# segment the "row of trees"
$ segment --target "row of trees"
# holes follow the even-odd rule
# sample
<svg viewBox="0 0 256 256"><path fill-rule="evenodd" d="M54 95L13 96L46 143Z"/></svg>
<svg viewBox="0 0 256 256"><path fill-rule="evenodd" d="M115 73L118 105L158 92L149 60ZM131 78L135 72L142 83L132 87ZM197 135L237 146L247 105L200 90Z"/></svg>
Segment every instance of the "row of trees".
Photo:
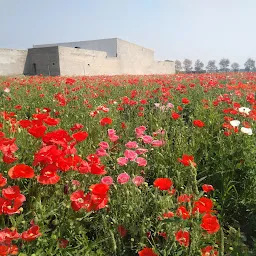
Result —
<svg viewBox="0 0 256 256"><path fill-rule="evenodd" d="M240 70L240 65L236 62L235 62L230 65L230 60L226 58L224 58L220 60L219 65L219 70L216 65L216 61L214 60L209 60L207 65L205 68L207 72L225 72L232 71L236 72ZM192 61L188 59L185 59L182 64L179 60L175 60L175 68L176 72L180 72L184 70L186 72L192 72L193 68ZM256 71L255 65L255 61L253 59L249 58L244 64L244 70L247 71ZM204 70L204 66L203 62L198 59L195 63L194 66L194 71L199 72L203 72Z"/></svg>

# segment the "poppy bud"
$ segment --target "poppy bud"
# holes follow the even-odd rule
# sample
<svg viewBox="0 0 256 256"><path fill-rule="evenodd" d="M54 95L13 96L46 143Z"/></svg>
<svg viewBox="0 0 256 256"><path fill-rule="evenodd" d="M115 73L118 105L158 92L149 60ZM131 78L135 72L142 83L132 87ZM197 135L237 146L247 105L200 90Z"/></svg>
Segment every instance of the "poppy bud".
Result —
<svg viewBox="0 0 256 256"><path fill-rule="evenodd" d="M67 196L69 189L68 184L65 184L64 187L64 194L66 194Z"/></svg>

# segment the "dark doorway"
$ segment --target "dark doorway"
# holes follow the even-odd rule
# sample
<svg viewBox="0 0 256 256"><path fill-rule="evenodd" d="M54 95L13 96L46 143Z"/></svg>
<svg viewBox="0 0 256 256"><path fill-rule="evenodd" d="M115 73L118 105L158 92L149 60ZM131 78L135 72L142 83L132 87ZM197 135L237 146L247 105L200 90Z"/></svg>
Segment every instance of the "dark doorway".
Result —
<svg viewBox="0 0 256 256"><path fill-rule="evenodd" d="M36 63L33 63L33 70L35 76L37 73Z"/></svg>

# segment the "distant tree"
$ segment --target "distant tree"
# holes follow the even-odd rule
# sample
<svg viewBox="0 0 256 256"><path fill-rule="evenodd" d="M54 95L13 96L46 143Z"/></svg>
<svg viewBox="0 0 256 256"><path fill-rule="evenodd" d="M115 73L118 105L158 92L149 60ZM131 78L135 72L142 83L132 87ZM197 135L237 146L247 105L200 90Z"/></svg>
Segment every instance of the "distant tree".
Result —
<svg viewBox="0 0 256 256"><path fill-rule="evenodd" d="M215 60L211 60L208 62L208 65L206 67L207 72L213 73L211 72L217 72L217 68L215 63L217 62Z"/></svg>
<svg viewBox="0 0 256 256"><path fill-rule="evenodd" d="M185 59L183 62L183 64L185 72L189 72L192 71L192 61L188 59Z"/></svg>
<svg viewBox="0 0 256 256"><path fill-rule="evenodd" d="M181 61L177 60L175 62L175 69L176 73L178 73L182 70L182 66Z"/></svg>
<svg viewBox="0 0 256 256"><path fill-rule="evenodd" d="M244 65L245 67L246 72L247 71L251 71L255 70L255 61L253 59L249 58L245 63Z"/></svg>
<svg viewBox="0 0 256 256"><path fill-rule="evenodd" d="M229 59L223 58L222 58L219 63L220 69L220 71L224 71L225 72L229 71L228 65L229 67L230 63Z"/></svg>
<svg viewBox="0 0 256 256"><path fill-rule="evenodd" d="M231 64L232 71L236 72L239 71L239 64L235 62Z"/></svg>
<svg viewBox="0 0 256 256"><path fill-rule="evenodd" d="M194 67L195 71L199 72L203 70L204 65L203 62L202 62L198 59L197 61L196 59L195 66Z"/></svg>

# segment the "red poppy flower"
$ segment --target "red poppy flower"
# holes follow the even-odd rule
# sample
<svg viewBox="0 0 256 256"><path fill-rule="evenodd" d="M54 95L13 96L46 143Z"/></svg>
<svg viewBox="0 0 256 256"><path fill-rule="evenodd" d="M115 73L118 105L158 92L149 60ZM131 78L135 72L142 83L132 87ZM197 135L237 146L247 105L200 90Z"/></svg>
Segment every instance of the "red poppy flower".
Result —
<svg viewBox="0 0 256 256"><path fill-rule="evenodd" d="M7 199L12 200L16 198L20 195L20 188L17 186L10 186L4 189L2 189L2 193L3 197Z"/></svg>
<svg viewBox="0 0 256 256"><path fill-rule="evenodd" d="M206 193L211 192L209 191L214 191L214 189L212 185L204 184L202 187L203 191Z"/></svg>
<svg viewBox="0 0 256 256"><path fill-rule="evenodd" d="M205 197L201 197L200 199L194 202L194 204L193 213L197 212L197 211L202 214L203 213L207 213L211 212L213 207L213 203L211 199Z"/></svg>
<svg viewBox="0 0 256 256"><path fill-rule="evenodd" d="M102 118L100 121L100 125L102 126L105 126L111 124L112 124L112 119L108 117L104 117L106 118Z"/></svg>
<svg viewBox="0 0 256 256"><path fill-rule="evenodd" d="M35 152L33 166L35 166L39 164L39 163L42 165L46 165L51 164L57 162L57 161L63 153L62 151L57 148L57 146L53 145L48 145L50 146L45 146L40 149L36 154Z"/></svg>
<svg viewBox="0 0 256 256"><path fill-rule="evenodd" d="M86 197L85 198L85 202L83 206L84 210L85 208L87 212L94 211L96 211L102 209L106 207L108 202L108 196L106 195L102 196L96 195L92 193L87 193Z"/></svg>
<svg viewBox="0 0 256 256"><path fill-rule="evenodd" d="M22 128L27 128L31 126L32 124L30 120L21 120L20 119L19 124Z"/></svg>
<svg viewBox="0 0 256 256"><path fill-rule="evenodd" d="M193 160L194 162L194 157L189 155L185 155L185 154L181 157L183 158L178 158L178 161L184 165L185 166L189 166L191 165L195 167L196 165L195 161L194 163Z"/></svg>
<svg viewBox="0 0 256 256"><path fill-rule="evenodd" d="M203 248L202 247L201 252L202 256L218 256L218 251L213 249L215 248L212 246L207 246Z"/></svg>
<svg viewBox="0 0 256 256"><path fill-rule="evenodd" d="M12 154L4 154L2 159L4 163L8 163L9 164L14 162L18 159Z"/></svg>
<svg viewBox="0 0 256 256"><path fill-rule="evenodd" d="M15 109L20 110L22 109L22 106L21 105L17 105L16 104Z"/></svg>
<svg viewBox="0 0 256 256"><path fill-rule="evenodd" d="M168 178L157 178L154 182L154 186L161 190L169 190L170 188L173 184L172 180Z"/></svg>
<svg viewBox="0 0 256 256"><path fill-rule="evenodd" d="M42 235L39 231L40 231L40 229L38 225L35 225L33 226L29 229L28 230L23 232L21 238L23 239L21 240L28 241L32 241L36 239L37 238Z"/></svg>
<svg viewBox="0 0 256 256"><path fill-rule="evenodd" d="M41 138L44 134L47 128L45 126L41 125L42 126L33 126L27 130L28 132L29 133L36 138Z"/></svg>
<svg viewBox="0 0 256 256"><path fill-rule="evenodd" d="M184 104L188 104L190 102L189 99L185 98L182 98L182 103Z"/></svg>
<svg viewBox="0 0 256 256"><path fill-rule="evenodd" d="M86 131L82 131L80 132L75 133L71 136L78 142L80 142L84 140L88 137L88 133Z"/></svg>
<svg viewBox="0 0 256 256"><path fill-rule="evenodd" d="M156 253L155 254L152 248L145 247L144 249L138 252L139 256L158 256Z"/></svg>
<svg viewBox="0 0 256 256"><path fill-rule="evenodd" d="M85 196L83 191L81 190L80 190L73 192L70 196L70 200L72 201L71 204L72 209L75 211L77 211L81 209L84 205L86 197Z"/></svg>
<svg viewBox="0 0 256 256"><path fill-rule="evenodd" d="M75 131L80 130L84 127L82 124L76 123L70 128L71 131Z"/></svg>
<svg viewBox="0 0 256 256"><path fill-rule="evenodd" d="M35 120L42 120L42 121L50 116L49 115L48 113L37 113L39 114L34 114L32 115Z"/></svg>
<svg viewBox="0 0 256 256"><path fill-rule="evenodd" d="M38 175L37 180L37 181L42 184L48 185L49 184L55 184L60 180L60 176L57 175L57 172L58 168L54 165L49 165L45 167L41 170L39 177Z"/></svg>
<svg viewBox="0 0 256 256"><path fill-rule="evenodd" d="M10 245L0 245L0 255L3 256L14 255L18 255L18 251L19 253L17 245L12 245L12 244Z"/></svg>
<svg viewBox="0 0 256 256"><path fill-rule="evenodd" d="M182 206L178 207L178 208L176 212L177 216L178 216L185 220L185 219L189 219L190 217L190 215L186 208L187 207Z"/></svg>
<svg viewBox="0 0 256 256"><path fill-rule="evenodd" d="M174 213L170 211L166 212L168 213L163 213L163 218L170 218L174 217Z"/></svg>
<svg viewBox="0 0 256 256"><path fill-rule="evenodd" d="M172 117L175 121L176 120L180 118L180 115L178 113L174 112L172 113Z"/></svg>
<svg viewBox="0 0 256 256"><path fill-rule="evenodd" d="M205 126L204 122L203 122L200 120L194 120L193 122L194 126L199 127L200 128Z"/></svg>
<svg viewBox="0 0 256 256"><path fill-rule="evenodd" d="M190 202L190 200L192 197L192 195L183 194L179 196L178 197L177 199L179 203L183 203Z"/></svg>
<svg viewBox="0 0 256 256"><path fill-rule="evenodd" d="M5 229L0 230L0 235L3 235L4 237L4 242L8 244L9 244L14 240L16 240L20 238L20 234L18 233L16 229L10 230L12 229L7 228L3 228ZM2 238L1 241L2 242L3 242ZM1 252L0 254L1 256Z"/></svg>
<svg viewBox="0 0 256 256"><path fill-rule="evenodd" d="M206 230L208 234L212 234L218 232L218 231L220 228L220 227L217 217L210 214L205 214L202 219L201 227L205 230Z"/></svg>
<svg viewBox="0 0 256 256"><path fill-rule="evenodd" d="M182 111L184 109L180 106L179 106L176 108L180 111Z"/></svg>
<svg viewBox="0 0 256 256"><path fill-rule="evenodd" d="M109 186L105 184L101 183L97 184L95 184L90 186L90 189L93 194L101 196L105 196L109 190Z"/></svg>
<svg viewBox="0 0 256 256"><path fill-rule="evenodd" d="M176 241L179 242L180 245L187 247L189 246L190 239L190 235L188 231L187 231L180 230L176 232L175 235Z"/></svg>
<svg viewBox="0 0 256 256"><path fill-rule="evenodd" d="M72 85L77 81L75 79L71 78L67 78L65 82L67 85Z"/></svg>
<svg viewBox="0 0 256 256"><path fill-rule="evenodd" d="M67 143L72 140L72 139L68 133L68 132L62 129L59 129L54 131L46 133L43 137L43 142L47 144L54 144L59 145L63 147L67 147Z"/></svg>
<svg viewBox="0 0 256 256"><path fill-rule="evenodd" d="M61 119L50 118L52 117L48 117L42 121L45 121L43 122L50 126L55 126L59 124L60 120Z"/></svg>
<svg viewBox="0 0 256 256"><path fill-rule="evenodd" d="M104 169L106 167L103 165L95 164L91 164L90 166L90 170L92 174L99 175L104 175L108 172Z"/></svg>
<svg viewBox="0 0 256 256"><path fill-rule="evenodd" d="M7 183L7 179L4 177L3 176L0 172L0 187L4 187Z"/></svg>
<svg viewBox="0 0 256 256"><path fill-rule="evenodd" d="M33 178L35 174L34 175L34 171L30 166L23 164L19 164L9 169L8 174L12 179L23 178Z"/></svg>

